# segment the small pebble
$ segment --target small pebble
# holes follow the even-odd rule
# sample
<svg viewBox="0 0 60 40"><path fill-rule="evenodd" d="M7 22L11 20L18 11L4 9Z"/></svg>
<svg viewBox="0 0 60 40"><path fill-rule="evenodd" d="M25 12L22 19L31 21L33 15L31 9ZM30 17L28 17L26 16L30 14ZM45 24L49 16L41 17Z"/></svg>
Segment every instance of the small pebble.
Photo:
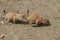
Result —
<svg viewBox="0 0 60 40"><path fill-rule="evenodd" d="M36 27L36 24L32 24L32 27Z"/></svg>
<svg viewBox="0 0 60 40"><path fill-rule="evenodd" d="M15 32L11 31L11 35L12 34Z"/></svg>
<svg viewBox="0 0 60 40"><path fill-rule="evenodd" d="M11 21L9 24L12 25Z"/></svg>
<svg viewBox="0 0 60 40"><path fill-rule="evenodd" d="M24 28L27 30L28 30L28 28Z"/></svg>
<svg viewBox="0 0 60 40"><path fill-rule="evenodd" d="M48 15L49 18L51 15Z"/></svg>
<svg viewBox="0 0 60 40"><path fill-rule="evenodd" d="M2 39L6 36L2 34L1 36L1 40Z"/></svg>
<svg viewBox="0 0 60 40"><path fill-rule="evenodd" d="M1 23L2 24L4 24L3 20Z"/></svg>

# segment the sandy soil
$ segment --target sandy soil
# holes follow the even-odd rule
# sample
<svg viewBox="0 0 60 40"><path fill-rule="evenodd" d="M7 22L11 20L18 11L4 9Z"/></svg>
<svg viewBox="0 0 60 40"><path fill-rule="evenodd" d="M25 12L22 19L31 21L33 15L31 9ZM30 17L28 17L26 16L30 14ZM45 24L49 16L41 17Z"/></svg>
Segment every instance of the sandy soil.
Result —
<svg viewBox="0 0 60 40"><path fill-rule="evenodd" d="M30 25L20 24L2 24L0 23L0 40L60 40L60 26L59 28L60 24L60 0L0 0L0 18L2 14L3 16L3 12L4 8L7 12L14 11L15 12L19 10L19 13L25 13L26 14L27 13L27 9L31 10L30 11L30 14L33 13L41 15L44 17L48 18L50 20L51 26L47 26L37 27L31 27ZM1 38L1 35L4 35L4 38ZM3 20L0 21L1 22Z"/></svg>

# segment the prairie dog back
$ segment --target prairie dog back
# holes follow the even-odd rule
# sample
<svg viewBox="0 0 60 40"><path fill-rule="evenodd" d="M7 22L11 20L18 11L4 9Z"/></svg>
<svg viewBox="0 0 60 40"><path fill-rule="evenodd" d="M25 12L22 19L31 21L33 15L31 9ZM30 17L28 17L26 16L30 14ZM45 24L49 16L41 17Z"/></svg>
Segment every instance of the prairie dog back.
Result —
<svg viewBox="0 0 60 40"><path fill-rule="evenodd" d="M6 19L11 18L15 16L16 16L17 13L10 12L6 14L5 17Z"/></svg>
<svg viewBox="0 0 60 40"><path fill-rule="evenodd" d="M33 14L31 15L26 19L29 20L36 20L40 18L41 17L35 14Z"/></svg>

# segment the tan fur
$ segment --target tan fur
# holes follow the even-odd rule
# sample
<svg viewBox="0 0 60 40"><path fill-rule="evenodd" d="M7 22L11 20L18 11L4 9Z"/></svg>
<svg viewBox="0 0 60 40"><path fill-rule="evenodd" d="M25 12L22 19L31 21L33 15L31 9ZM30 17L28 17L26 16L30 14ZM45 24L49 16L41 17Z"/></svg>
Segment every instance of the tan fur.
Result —
<svg viewBox="0 0 60 40"><path fill-rule="evenodd" d="M5 16L5 20L6 18L8 23L11 19L12 19L15 24L15 22L16 18L18 20L22 20L24 15L25 14L19 14L12 12L7 13Z"/></svg>
<svg viewBox="0 0 60 40"><path fill-rule="evenodd" d="M32 23L36 23L37 26L39 23L46 23L44 24L48 23L49 20L44 18L40 16L35 14L31 14L27 19L27 20L31 26Z"/></svg>

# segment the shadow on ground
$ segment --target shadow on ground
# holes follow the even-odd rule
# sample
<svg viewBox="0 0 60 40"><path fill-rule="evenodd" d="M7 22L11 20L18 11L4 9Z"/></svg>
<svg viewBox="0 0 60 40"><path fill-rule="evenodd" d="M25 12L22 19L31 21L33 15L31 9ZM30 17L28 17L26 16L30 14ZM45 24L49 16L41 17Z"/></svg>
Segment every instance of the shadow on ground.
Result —
<svg viewBox="0 0 60 40"><path fill-rule="evenodd" d="M40 23L42 24L39 24L36 26L36 24L32 24L32 27L44 27L48 27L52 25L50 24L46 24Z"/></svg>
<svg viewBox="0 0 60 40"><path fill-rule="evenodd" d="M24 21L17 20L16 19L15 24L28 24L28 22ZM13 24L15 23L11 20L10 22L14 23Z"/></svg>

